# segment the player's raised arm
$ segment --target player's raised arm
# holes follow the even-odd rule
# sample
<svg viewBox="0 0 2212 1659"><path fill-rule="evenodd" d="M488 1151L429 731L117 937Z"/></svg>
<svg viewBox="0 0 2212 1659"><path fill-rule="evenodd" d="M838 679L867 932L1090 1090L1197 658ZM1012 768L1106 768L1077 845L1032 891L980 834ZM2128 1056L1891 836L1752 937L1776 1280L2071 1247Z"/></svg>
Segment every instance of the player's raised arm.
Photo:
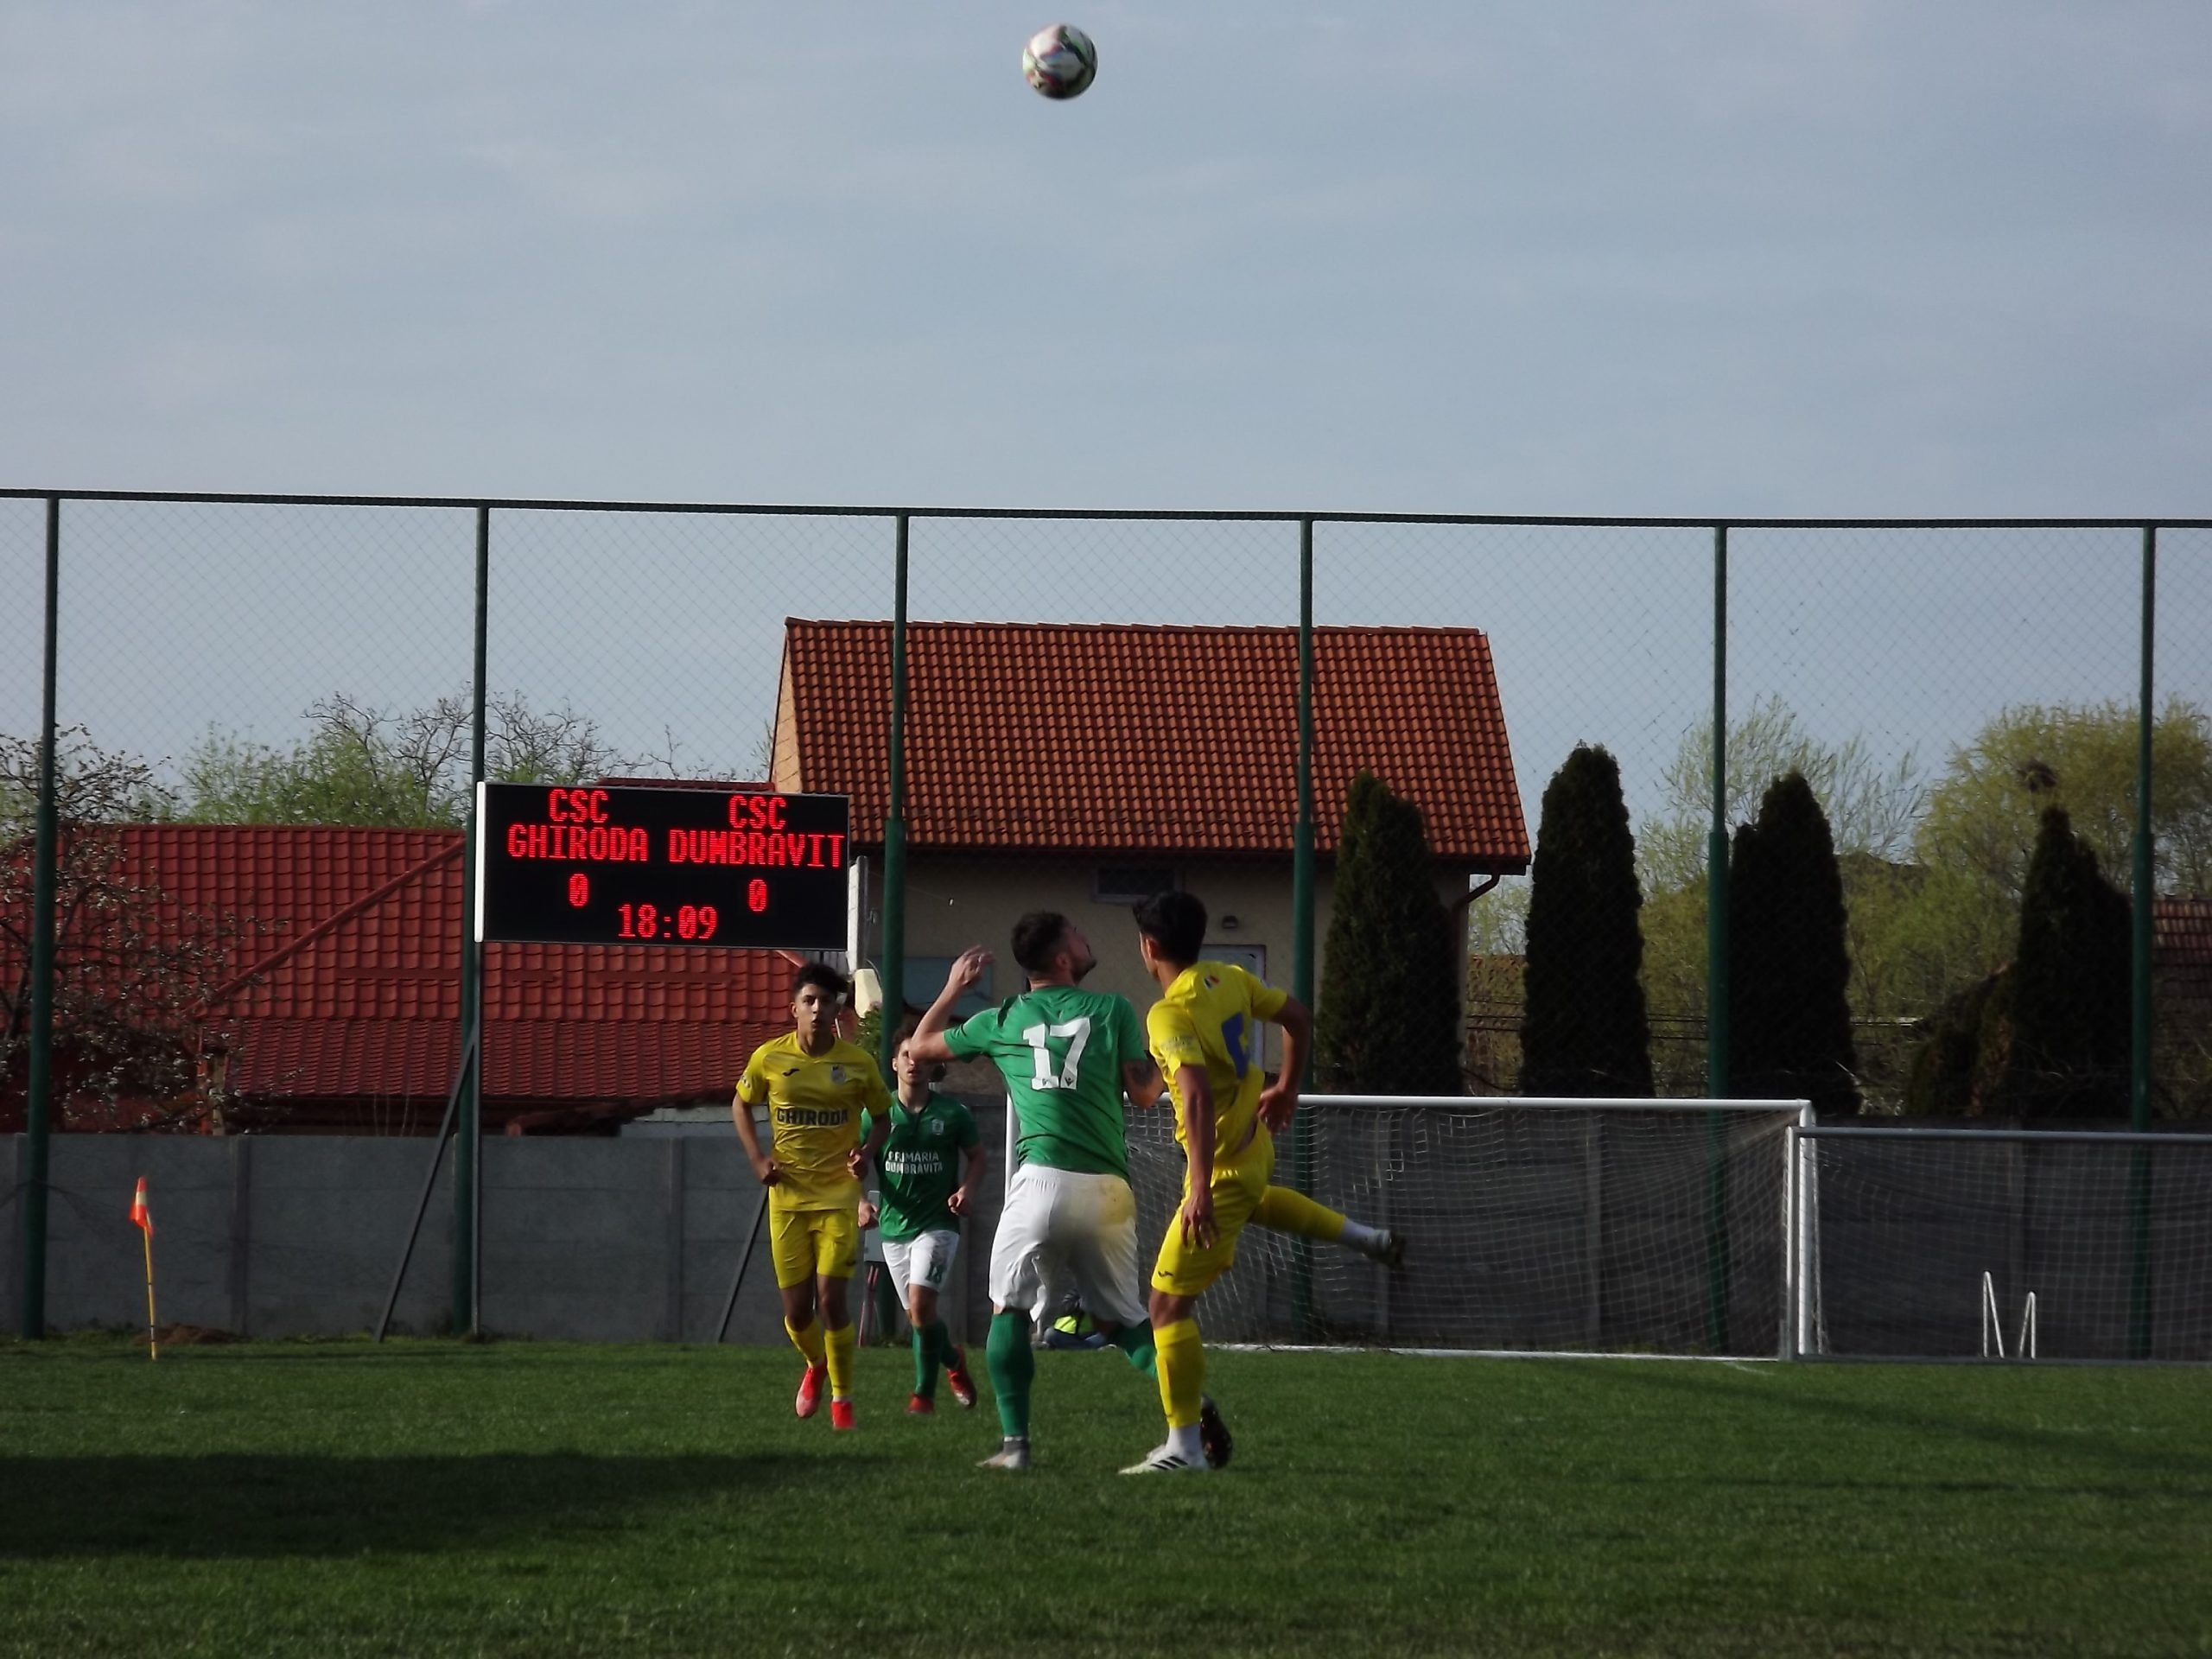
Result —
<svg viewBox="0 0 2212 1659"><path fill-rule="evenodd" d="M979 982L995 958L983 946L971 946L955 960L940 992L923 1017L909 1044L915 1060L921 1064L945 1064L957 1058L945 1041L944 1032L953 1024L952 1011L961 998Z"/></svg>
<svg viewBox="0 0 2212 1659"><path fill-rule="evenodd" d="M1284 1033L1282 1065L1275 1081L1262 1092L1256 1108L1259 1117L1271 1132L1279 1132L1287 1125L1298 1104L1311 1046L1313 1020L1310 1011L1294 997L1286 996L1281 1008L1270 1018Z"/></svg>

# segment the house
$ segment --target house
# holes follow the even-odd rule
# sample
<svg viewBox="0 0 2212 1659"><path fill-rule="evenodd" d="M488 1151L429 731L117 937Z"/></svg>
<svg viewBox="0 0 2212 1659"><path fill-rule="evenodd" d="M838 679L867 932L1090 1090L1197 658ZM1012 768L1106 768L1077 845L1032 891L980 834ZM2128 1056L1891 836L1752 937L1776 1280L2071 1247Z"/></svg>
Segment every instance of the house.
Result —
<svg viewBox="0 0 2212 1659"><path fill-rule="evenodd" d="M171 1023L198 1056L199 1088L183 1100L126 1102L116 1111L74 1102L64 1124L122 1128L156 1120L211 1129L429 1134L439 1125L459 1059L459 987L464 863L461 835L448 830L158 823L112 826L113 856L134 887L158 896L156 933L223 922L225 966L195 1019ZM788 980L798 959L779 952L493 944L486 946L483 1058L485 1132L602 1131L653 1106L726 1102L746 1058L760 1041L789 1027Z"/></svg>
<svg viewBox="0 0 2212 1659"><path fill-rule="evenodd" d="M1128 909L1171 885L1198 893L1214 918L1207 951L1284 984L1293 976L1292 861L1297 794L1299 643L1295 629L925 622L907 628L906 996L926 1005L959 950L982 942L1001 957L971 1007L1012 995L1024 982L1005 950L1013 923L1025 910L1058 909L1086 929L1100 960L1091 984L1149 1003ZM1531 855L1487 636L1465 629L1329 627L1314 631L1315 947L1325 950L1342 813L1352 779L1366 768L1423 810L1439 898L1464 906L1477 879L1525 873ZM850 795L855 846L880 860L887 813L890 624L789 619L785 628L771 779L779 788ZM880 941L880 872L870 872L861 938Z"/></svg>

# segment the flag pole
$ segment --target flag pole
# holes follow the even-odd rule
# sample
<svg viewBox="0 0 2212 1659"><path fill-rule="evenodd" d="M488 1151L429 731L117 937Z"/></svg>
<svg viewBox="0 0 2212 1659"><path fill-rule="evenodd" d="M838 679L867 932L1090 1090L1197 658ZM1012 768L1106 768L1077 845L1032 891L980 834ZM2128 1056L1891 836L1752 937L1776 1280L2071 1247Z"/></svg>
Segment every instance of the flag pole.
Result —
<svg viewBox="0 0 2212 1659"><path fill-rule="evenodd" d="M151 1233L149 1230L143 1234L148 1306L148 1323L150 1360L158 1360L158 1346L156 1331L155 1296L151 1249Z"/></svg>
<svg viewBox="0 0 2212 1659"><path fill-rule="evenodd" d="M147 1297L149 1360L158 1360L154 1277L151 1248L153 1228L144 1177L137 1179L130 1220L141 1230L144 1253Z"/></svg>

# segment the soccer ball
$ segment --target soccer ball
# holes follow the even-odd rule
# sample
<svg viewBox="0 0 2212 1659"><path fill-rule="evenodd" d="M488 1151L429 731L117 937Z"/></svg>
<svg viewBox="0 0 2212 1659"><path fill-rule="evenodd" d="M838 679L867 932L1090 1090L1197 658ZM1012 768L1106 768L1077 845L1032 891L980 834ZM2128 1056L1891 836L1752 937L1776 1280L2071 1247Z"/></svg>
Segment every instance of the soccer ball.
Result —
<svg viewBox="0 0 2212 1659"><path fill-rule="evenodd" d="M1096 74L1097 54L1092 41L1080 29L1070 24L1056 24L1039 32L1027 43L1023 54L1023 73L1032 86L1042 95L1057 100L1075 98L1089 87Z"/></svg>

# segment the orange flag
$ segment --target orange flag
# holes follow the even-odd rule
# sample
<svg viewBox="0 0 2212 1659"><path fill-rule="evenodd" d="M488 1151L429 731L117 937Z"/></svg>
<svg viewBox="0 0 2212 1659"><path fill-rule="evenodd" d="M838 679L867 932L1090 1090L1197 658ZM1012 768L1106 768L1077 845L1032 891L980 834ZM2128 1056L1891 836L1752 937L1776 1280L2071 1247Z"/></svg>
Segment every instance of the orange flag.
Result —
<svg viewBox="0 0 2212 1659"><path fill-rule="evenodd" d="M143 1177L138 1179L128 1219L141 1229L149 1239L153 1236L154 1227L148 1202L146 1180Z"/></svg>

